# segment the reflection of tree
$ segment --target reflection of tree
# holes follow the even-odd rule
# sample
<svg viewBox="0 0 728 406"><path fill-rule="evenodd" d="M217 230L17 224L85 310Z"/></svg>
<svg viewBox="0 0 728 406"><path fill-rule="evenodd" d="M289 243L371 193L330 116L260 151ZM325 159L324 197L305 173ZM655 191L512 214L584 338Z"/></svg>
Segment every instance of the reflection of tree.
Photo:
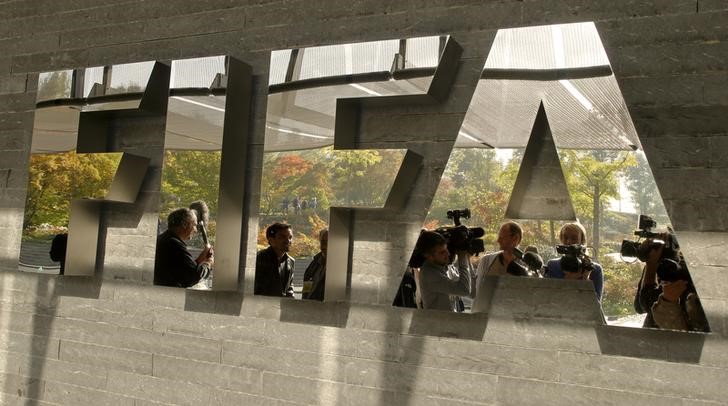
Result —
<svg viewBox="0 0 728 406"><path fill-rule="evenodd" d="M24 229L31 226L37 226L45 223L57 226L65 226L68 222L70 199L98 197L105 195L113 177L120 158L119 154L84 154L78 155L72 152L54 154L35 154L31 156L29 170L29 179L24 220Z"/></svg>
<svg viewBox="0 0 728 406"><path fill-rule="evenodd" d="M37 94L37 100L47 100L61 98L70 94L70 77L68 71L59 71L53 72L43 78L39 84Z"/></svg>
<svg viewBox="0 0 728 406"><path fill-rule="evenodd" d="M658 222L663 224L667 223L667 214L665 210L664 204L661 199L653 176L648 163L643 153L637 153L637 164L627 169L626 174L627 182L627 186L640 213L649 215L658 218Z"/></svg>
<svg viewBox="0 0 728 406"><path fill-rule="evenodd" d="M566 179L578 218L591 223L591 229L592 233L591 244L594 248L594 256L599 259L600 243L601 219L604 208L610 198L619 198L619 188L618 175L627 168L635 165L635 159L633 153L606 151L577 151L571 150L565 152L562 161Z"/></svg>
<svg viewBox="0 0 728 406"><path fill-rule="evenodd" d="M136 82L130 82L126 84L118 86L110 87L107 93L109 94L128 93L135 93L144 91L144 88Z"/></svg>
<svg viewBox="0 0 728 406"><path fill-rule="evenodd" d="M180 207L186 207L195 200L204 200L210 208L210 216L214 218L218 205L218 189L221 155L219 151L169 151L165 152L165 160L162 178L160 218L164 219L173 210Z"/></svg>

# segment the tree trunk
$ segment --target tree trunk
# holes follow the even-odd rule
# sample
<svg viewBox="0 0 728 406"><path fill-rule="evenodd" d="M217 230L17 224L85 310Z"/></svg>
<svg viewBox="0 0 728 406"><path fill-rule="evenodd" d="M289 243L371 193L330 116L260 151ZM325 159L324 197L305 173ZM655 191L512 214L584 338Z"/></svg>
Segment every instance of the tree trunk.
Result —
<svg viewBox="0 0 728 406"><path fill-rule="evenodd" d="M555 246L557 243L555 229L555 225L553 220L549 220L550 234L550 242L551 246Z"/></svg>
<svg viewBox="0 0 728 406"><path fill-rule="evenodd" d="M592 241L594 260L598 262L599 260L599 256L600 240L599 236L600 222L600 201L599 203L600 190L599 185L594 185L593 196L593 227L592 232L593 234Z"/></svg>

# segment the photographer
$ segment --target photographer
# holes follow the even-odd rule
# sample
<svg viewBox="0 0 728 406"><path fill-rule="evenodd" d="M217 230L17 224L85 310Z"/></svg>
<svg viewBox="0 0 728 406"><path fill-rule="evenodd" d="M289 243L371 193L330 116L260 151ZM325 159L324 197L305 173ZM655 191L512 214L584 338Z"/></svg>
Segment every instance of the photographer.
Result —
<svg viewBox="0 0 728 406"><path fill-rule="evenodd" d="M666 249L665 241L673 243L677 247L674 237L669 233L659 234L660 239L648 238L640 246L640 251L647 254L646 263L638 287L634 302L635 310L639 313L647 313L642 327L690 331L699 331L708 332L709 328L704 314L681 253L675 250ZM640 259L645 259L643 254Z"/></svg>
<svg viewBox="0 0 728 406"><path fill-rule="evenodd" d="M471 284L470 254L467 250L457 251L458 268L450 263L450 254L447 248L447 240L437 232L423 231L418 240L416 249L424 258L424 262L420 268L419 288L423 309L447 310L452 311L456 310L456 304L450 295L468 296L470 292Z"/></svg>
<svg viewBox="0 0 728 406"><path fill-rule="evenodd" d="M581 252L586 245L586 233L584 227L578 223L567 223L562 226L559 233L559 239L563 247L574 252L569 252L562 257L549 260L547 264L545 278L553 278L573 280L591 280L596 294L597 300L601 302L604 281L603 276L603 271L601 265L592 261L589 257ZM575 257L573 259L569 258L571 256Z"/></svg>

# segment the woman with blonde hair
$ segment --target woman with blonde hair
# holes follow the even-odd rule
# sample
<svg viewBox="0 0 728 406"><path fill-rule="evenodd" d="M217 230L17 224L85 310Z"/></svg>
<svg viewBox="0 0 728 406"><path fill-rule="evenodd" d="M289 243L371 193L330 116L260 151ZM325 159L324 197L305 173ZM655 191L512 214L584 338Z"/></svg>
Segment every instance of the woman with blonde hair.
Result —
<svg viewBox="0 0 728 406"><path fill-rule="evenodd" d="M546 269L545 277L550 278L570 279L572 280L587 279L592 281L598 301L601 301L603 286L603 271L601 265L592 261L587 257L580 258L580 264L577 269L569 269L563 266L564 262L563 257L549 260ZM583 226L579 223L566 223L561 228L559 234L559 239L562 245L580 245L586 248L586 232Z"/></svg>

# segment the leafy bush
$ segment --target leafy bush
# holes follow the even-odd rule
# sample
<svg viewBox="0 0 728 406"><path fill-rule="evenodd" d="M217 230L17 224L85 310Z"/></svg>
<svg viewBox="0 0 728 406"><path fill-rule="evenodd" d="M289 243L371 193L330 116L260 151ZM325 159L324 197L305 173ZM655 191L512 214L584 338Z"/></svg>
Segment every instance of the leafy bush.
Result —
<svg viewBox="0 0 728 406"><path fill-rule="evenodd" d="M642 269L641 263L626 263L618 259L616 260L606 255L601 263L604 271L604 292L602 302L602 307L605 315L612 316L621 316L635 313L633 306L633 302Z"/></svg>

